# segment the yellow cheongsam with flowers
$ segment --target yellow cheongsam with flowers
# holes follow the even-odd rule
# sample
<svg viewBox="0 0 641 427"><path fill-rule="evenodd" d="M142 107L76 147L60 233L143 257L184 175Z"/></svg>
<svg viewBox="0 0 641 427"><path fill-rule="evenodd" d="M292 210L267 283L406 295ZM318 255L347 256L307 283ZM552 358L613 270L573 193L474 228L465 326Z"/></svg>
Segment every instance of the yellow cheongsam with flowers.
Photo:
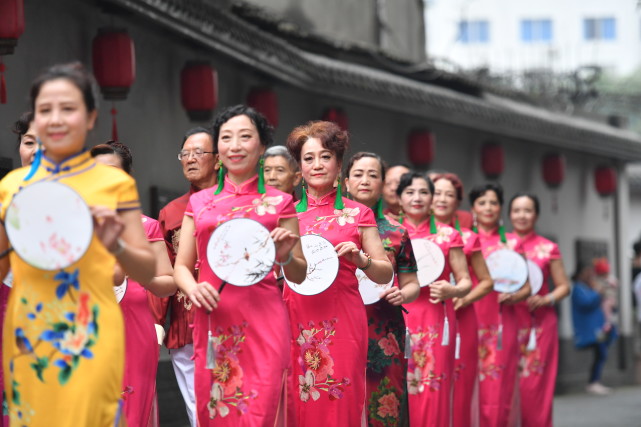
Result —
<svg viewBox="0 0 641 427"><path fill-rule="evenodd" d="M113 291L113 275L115 260L94 234L88 250L79 261L67 268L55 271L44 271L28 265L12 251L10 258L14 281L8 303L3 333L3 361L5 390L12 426L89 426L94 427L113 426L119 413L124 363L124 333L122 316ZM27 181L22 181L29 171L26 167L11 172L0 183L1 216L4 221L6 209L15 193L21 188L42 181L58 181L77 191L89 206L103 206L120 211L140 208L135 182L130 176L118 169L96 163L86 150L58 164L43 156L42 162L35 175Z"/></svg>

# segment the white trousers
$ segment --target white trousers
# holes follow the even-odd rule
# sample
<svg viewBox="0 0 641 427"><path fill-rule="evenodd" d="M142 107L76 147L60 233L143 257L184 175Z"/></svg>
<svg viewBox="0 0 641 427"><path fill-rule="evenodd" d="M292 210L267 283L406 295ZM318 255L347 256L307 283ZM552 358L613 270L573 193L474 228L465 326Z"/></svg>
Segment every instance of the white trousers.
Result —
<svg viewBox="0 0 641 427"><path fill-rule="evenodd" d="M188 344L183 347L176 349L171 349L170 352L172 363L178 384L185 403L191 426L196 427L196 419L194 381L194 377L195 365L192 359L194 351L193 344Z"/></svg>

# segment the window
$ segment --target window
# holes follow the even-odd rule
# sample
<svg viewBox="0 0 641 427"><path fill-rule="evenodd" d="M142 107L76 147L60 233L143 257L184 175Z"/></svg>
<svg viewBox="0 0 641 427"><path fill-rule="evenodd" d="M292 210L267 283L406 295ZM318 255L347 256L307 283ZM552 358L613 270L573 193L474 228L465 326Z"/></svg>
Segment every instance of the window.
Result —
<svg viewBox="0 0 641 427"><path fill-rule="evenodd" d="M526 19L521 21L521 40L525 42L547 42L552 41L552 21L548 19L540 19L538 20Z"/></svg>
<svg viewBox="0 0 641 427"><path fill-rule="evenodd" d="M459 21L459 41L463 43L487 43L489 40L489 25L488 21L480 20L473 21Z"/></svg>
<svg viewBox="0 0 641 427"><path fill-rule="evenodd" d="M587 18L583 20L584 36L584 40L616 40L616 22L614 18Z"/></svg>

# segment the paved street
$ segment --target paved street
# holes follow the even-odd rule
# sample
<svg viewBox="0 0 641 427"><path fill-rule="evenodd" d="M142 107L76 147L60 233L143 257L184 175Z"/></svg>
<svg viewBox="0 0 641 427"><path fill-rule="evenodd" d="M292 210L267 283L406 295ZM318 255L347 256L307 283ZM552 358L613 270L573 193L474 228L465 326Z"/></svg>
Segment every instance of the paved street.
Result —
<svg viewBox="0 0 641 427"><path fill-rule="evenodd" d="M558 396L555 400L554 427L641 427L641 387L636 387L624 387L616 389L612 395L603 397L584 394L577 394Z"/></svg>

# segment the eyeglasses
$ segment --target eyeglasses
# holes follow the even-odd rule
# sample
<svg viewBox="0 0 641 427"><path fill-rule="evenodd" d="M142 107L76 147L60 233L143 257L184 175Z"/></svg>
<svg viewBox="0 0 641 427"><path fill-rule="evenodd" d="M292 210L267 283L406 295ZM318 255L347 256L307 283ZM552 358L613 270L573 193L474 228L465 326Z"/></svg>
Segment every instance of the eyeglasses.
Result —
<svg viewBox="0 0 641 427"><path fill-rule="evenodd" d="M204 151L200 149L197 149L193 151L184 150L180 151L177 156L178 160L189 159L192 154L196 159L202 158L203 154L214 154L214 152L210 152Z"/></svg>

